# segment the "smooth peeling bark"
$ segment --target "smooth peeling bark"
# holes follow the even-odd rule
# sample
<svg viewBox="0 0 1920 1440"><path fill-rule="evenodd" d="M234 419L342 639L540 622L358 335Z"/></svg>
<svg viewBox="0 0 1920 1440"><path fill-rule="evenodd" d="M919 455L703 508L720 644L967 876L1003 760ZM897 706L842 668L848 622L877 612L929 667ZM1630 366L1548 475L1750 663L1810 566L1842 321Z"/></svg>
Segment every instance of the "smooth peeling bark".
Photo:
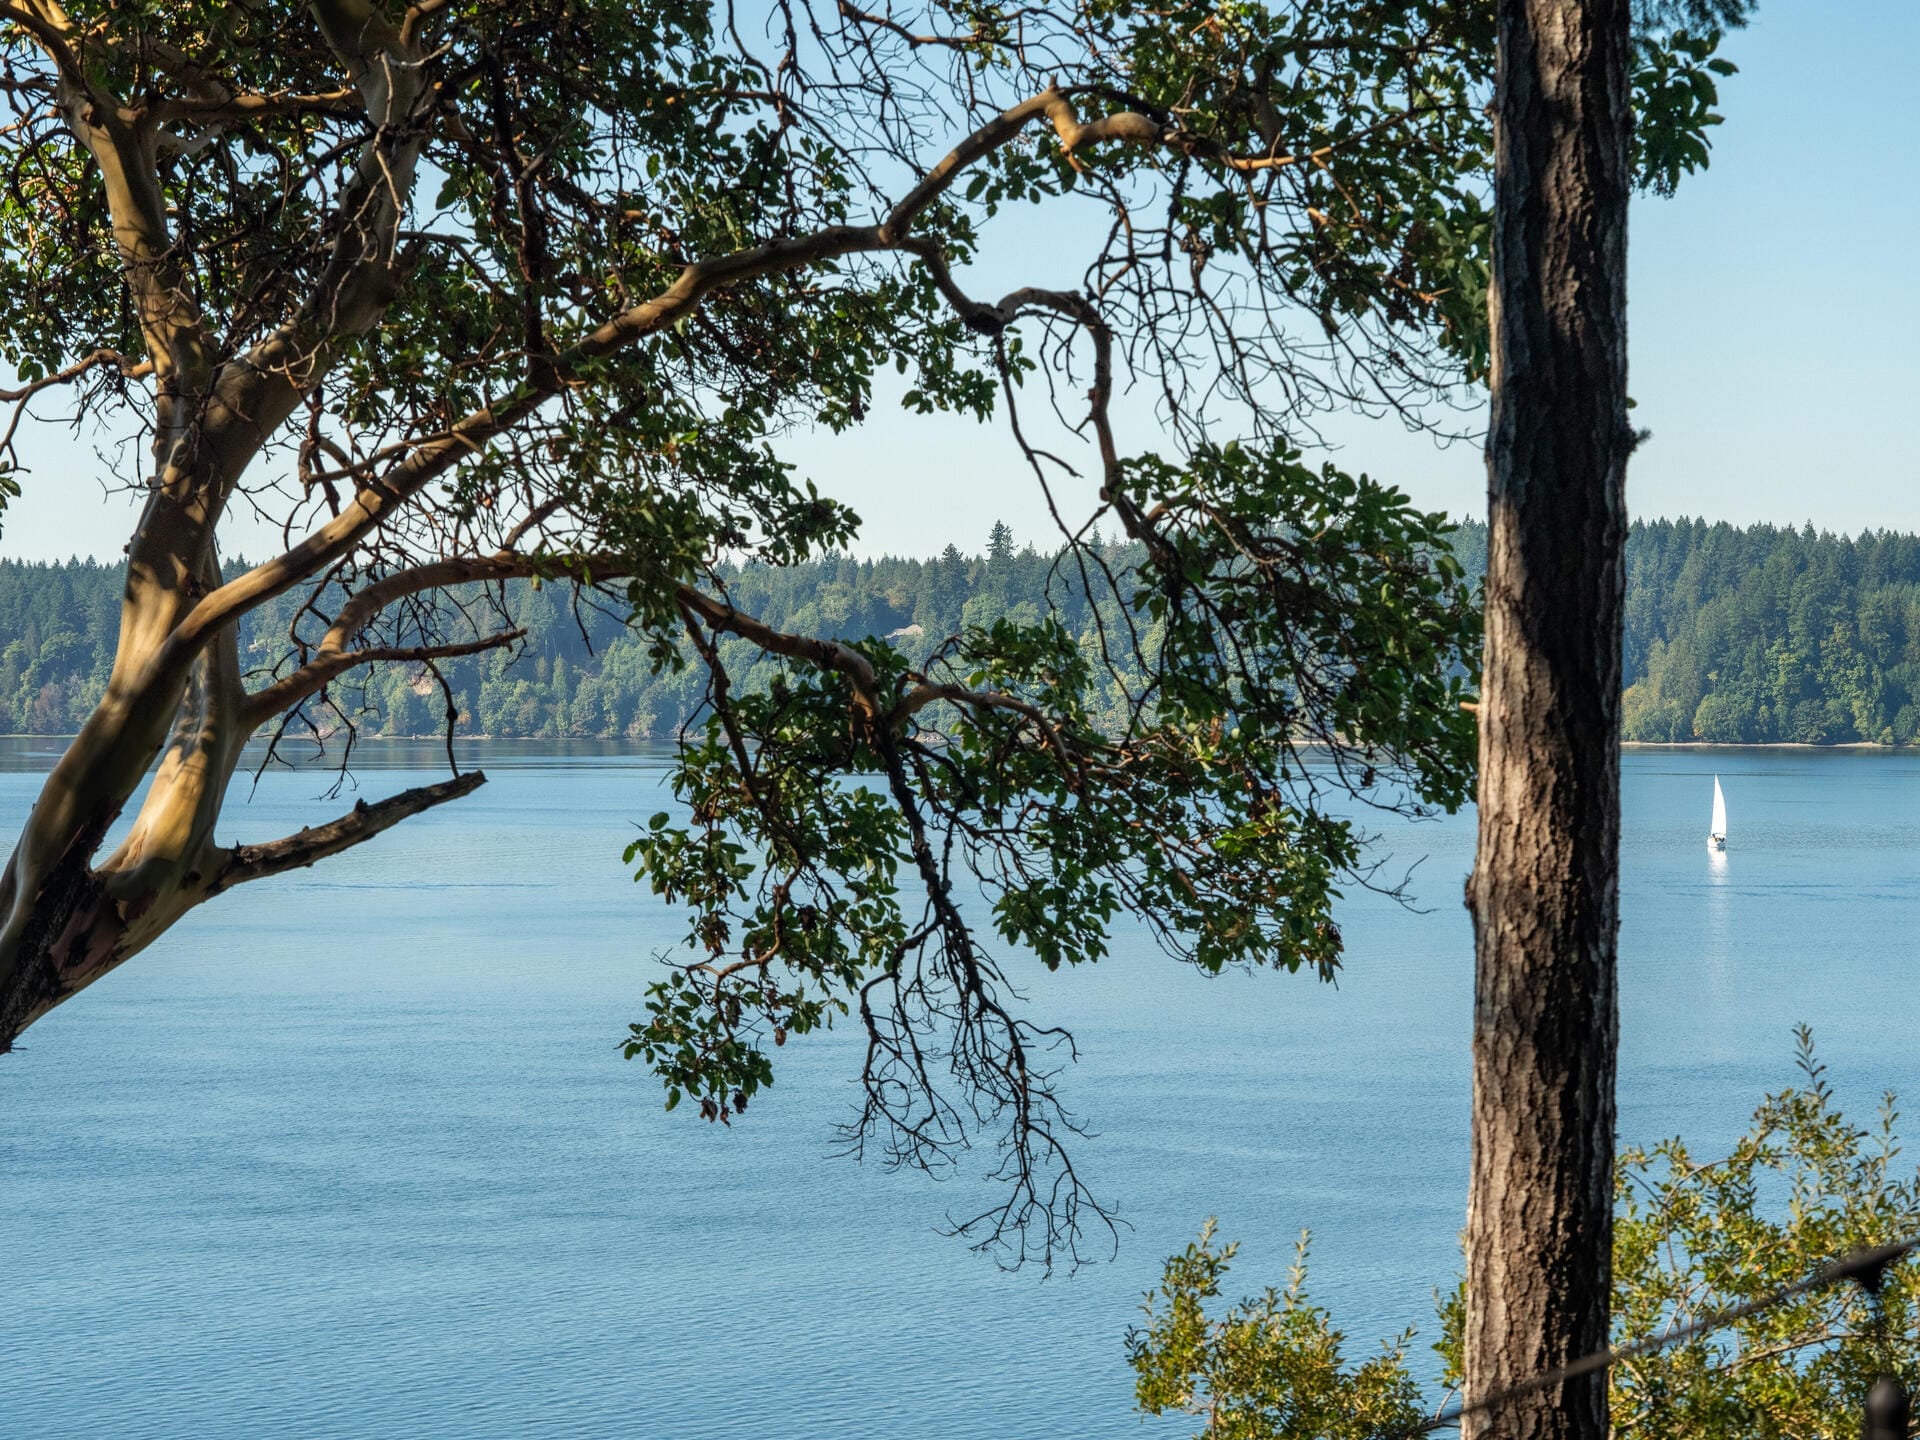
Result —
<svg viewBox="0 0 1920 1440"><path fill-rule="evenodd" d="M282 424L347 342L377 322L394 279L396 230L424 134L413 111L422 91L417 55L357 0L317 0L315 11L376 128L341 199L339 238L308 306L249 353L215 368L211 329L191 298L161 196L156 133L97 87L75 47L81 35L56 4L35 7L32 28L55 66L57 108L97 172L154 387L153 469L146 506L130 540L117 650L105 694L47 780L0 880L0 1053L35 1019L128 957L205 896L226 855L211 835L240 749L259 722L247 706L234 647L238 608L187 634L186 623L222 585L214 539L225 505L266 438ZM128 842L96 870L93 856L158 757L159 768Z"/></svg>
<svg viewBox="0 0 1920 1440"><path fill-rule="evenodd" d="M1477 858L1467 897L1475 921L1476 963L1465 1371L1469 1406L1606 1346L1609 1331L1617 1016L1619 733L1625 532L1624 471L1633 442L1626 415L1626 255L1629 166L1629 0L1501 0L1499 20L1489 531ZM1606 1376L1603 1372L1528 1393L1468 1419L1464 1435L1509 1440L1601 1440L1608 1432Z"/></svg>

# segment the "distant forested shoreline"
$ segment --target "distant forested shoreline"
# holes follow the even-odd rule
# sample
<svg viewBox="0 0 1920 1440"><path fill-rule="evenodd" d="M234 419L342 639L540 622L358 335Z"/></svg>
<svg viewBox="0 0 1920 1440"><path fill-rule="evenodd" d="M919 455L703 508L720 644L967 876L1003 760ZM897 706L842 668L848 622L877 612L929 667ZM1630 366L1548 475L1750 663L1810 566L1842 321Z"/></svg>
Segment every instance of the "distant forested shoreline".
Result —
<svg viewBox="0 0 1920 1440"><path fill-rule="evenodd" d="M645 642L625 626L618 601L574 604L569 586L511 582L506 593L511 622L528 634L515 649L440 662L445 685L415 666L356 671L333 687L334 722L349 718L360 735L415 736L441 733L451 691L460 734L522 738L668 739L704 706L707 678L702 666L655 671ZM721 574L736 606L784 631L841 639L884 637L919 659L964 626L985 626L1000 618L1036 624L1048 607L1076 635L1096 633L1093 608L1075 573L1029 547L1018 547L1006 526L994 524L983 553L967 555L951 544L932 560L833 558L790 567L729 566ZM31 562L0 560L0 734L71 734L102 695L113 657L123 568L89 561ZM243 666L260 673L283 659L300 599L289 594L245 617L239 640ZM721 637L721 655L736 686L756 690L770 681L776 662L745 639ZM1132 546L1102 545L1106 562L1121 573L1139 560ZM1110 595L1101 604L1109 624L1118 617ZM1105 699L1118 717L1121 698L1116 687ZM301 629L316 635L325 627L309 618Z"/></svg>
<svg viewBox="0 0 1920 1440"><path fill-rule="evenodd" d="M1624 733L1630 742L1906 746L1920 741L1920 536L1882 532L1850 537L1812 530L1678 520L1636 522L1629 537ZM934 559L830 559L787 568L735 567L725 578L737 604L778 628L839 638L884 637L922 655L961 626L1040 618L1051 607L1066 627L1092 642L1096 615L1073 576L996 524L984 551L968 555L951 544ZM706 681L697 670L653 672L645 647L612 612L570 605L566 587L517 585L509 593L514 620L530 632L519 652L458 659L442 667L466 735L666 739L699 709ZM121 568L85 560L47 563L0 560L0 734L72 734L104 690L117 626ZM447 704L439 682L421 672L375 672L337 698L363 735L421 735L440 729ZM289 597L251 616L240 638L247 663L266 668L282 655L295 601ZM1484 570L1485 529L1469 522L1456 533L1455 549L1469 574ZM741 653L742 684L761 684L767 662ZM1117 569L1133 558L1124 546L1105 551Z"/></svg>

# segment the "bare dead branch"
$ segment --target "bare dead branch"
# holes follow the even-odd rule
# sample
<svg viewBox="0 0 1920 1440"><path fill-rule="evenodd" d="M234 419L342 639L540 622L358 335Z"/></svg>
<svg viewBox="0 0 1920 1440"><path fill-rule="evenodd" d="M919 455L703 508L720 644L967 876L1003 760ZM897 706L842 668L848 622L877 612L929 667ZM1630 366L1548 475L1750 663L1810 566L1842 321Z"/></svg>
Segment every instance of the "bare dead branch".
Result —
<svg viewBox="0 0 1920 1440"><path fill-rule="evenodd" d="M44 390L67 384L98 367L111 364L117 366L123 378L138 378L152 373L151 362L137 361L110 349L98 349L59 371L15 389L0 388L0 403L17 403L25 401Z"/></svg>

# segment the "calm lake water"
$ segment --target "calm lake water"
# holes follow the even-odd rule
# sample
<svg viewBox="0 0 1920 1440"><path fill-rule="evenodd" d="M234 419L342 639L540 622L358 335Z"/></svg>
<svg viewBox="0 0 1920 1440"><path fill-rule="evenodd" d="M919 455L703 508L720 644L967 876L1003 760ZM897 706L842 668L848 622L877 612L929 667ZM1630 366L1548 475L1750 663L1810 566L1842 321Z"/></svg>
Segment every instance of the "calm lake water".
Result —
<svg viewBox="0 0 1920 1440"><path fill-rule="evenodd" d="M0 1433L39 1437L471 1437L618 1433L678 1440L1135 1436L1188 1432L1136 1418L1121 1339L1158 1267L1211 1214L1244 1248L1233 1281L1249 1292L1282 1279L1298 1232L1313 1228L1313 1287L1361 1349L1411 1323L1432 1336L1432 1290L1455 1275L1466 1178L1470 956L1460 892L1473 841L1470 816L1393 829L1425 911L1360 896L1345 907L1349 968L1337 989L1284 973L1202 979L1121 934L1110 964L1030 984L1035 1009L1073 1025L1084 1052L1068 1092L1099 1135L1080 1146L1081 1166L1128 1221L1116 1259L1066 1278L1002 1273L936 1228L981 1193L966 1175L942 1184L832 1158L832 1123L846 1113L853 1057L843 1036L788 1044L775 1089L732 1131L663 1111L658 1084L614 1049L680 920L631 882L619 855L634 823L664 804L661 760L599 748L474 746L491 784L317 870L235 892L42 1024L0 1066L0 1358L6 1378ZM1622 1140L1731 1139L1763 1092L1792 1080L1792 1024L1810 1022L1842 1099L1867 1119L1881 1089L1920 1094L1920 757L1868 753L1663 751L1627 758ZM313 774L278 774L232 812L226 839L263 839L338 811ZM0 740L0 825L11 839L51 758L47 742ZM373 797L436 775L431 748L368 745L360 792ZM1703 842L1716 768L1733 814L1731 852L1711 858Z"/></svg>

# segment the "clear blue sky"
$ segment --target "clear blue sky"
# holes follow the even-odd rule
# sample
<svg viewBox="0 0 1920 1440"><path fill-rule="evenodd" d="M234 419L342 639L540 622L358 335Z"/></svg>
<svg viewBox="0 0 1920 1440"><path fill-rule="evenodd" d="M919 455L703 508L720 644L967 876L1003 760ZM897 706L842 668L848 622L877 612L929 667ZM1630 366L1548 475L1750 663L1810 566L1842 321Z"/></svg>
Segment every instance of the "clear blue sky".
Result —
<svg viewBox="0 0 1920 1440"><path fill-rule="evenodd" d="M1920 458L1912 433L1920 408L1920 159L1911 67L1920 44L1918 0L1763 0L1759 16L1726 50L1742 71L1722 87L1727 123L1716 132L1714 164L1670 201L1639 201L1632 220L1632 377L1637 422L1654 433L1632 463L1629 498L1635 513L1797 523L1850 531L1878 527L1920 530ZM851 502L867 520L861 551L929 554L951 540L976 550L995 517L1007 519L1022 540L1051 534L1044 504L1001 429L885 415L860 436L808 439L795 450L824 490ZM44 558L117 554L126 537L127 501L102 499L92 443L49 428L28 442L34 473L6 519L0 555ZM1477 515L1484 506L1484 472L1472 445L1441 451L1387 421L1341 425L1344 463L1394 481L1426 506ZM241 537L241 549L263 550L265 536Z"/></svg>

